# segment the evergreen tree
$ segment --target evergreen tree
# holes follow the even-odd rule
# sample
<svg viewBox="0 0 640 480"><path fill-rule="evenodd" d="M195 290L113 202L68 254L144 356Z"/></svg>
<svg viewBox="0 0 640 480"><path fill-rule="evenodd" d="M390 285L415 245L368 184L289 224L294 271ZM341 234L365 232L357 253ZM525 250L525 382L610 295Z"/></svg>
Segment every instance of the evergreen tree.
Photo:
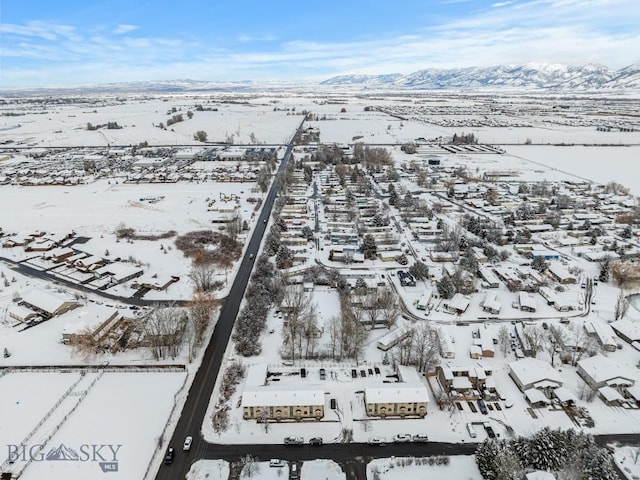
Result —
<svg viewBox="0 0 640 480"><path fill-rule="evenodd" d="M436 283L439 295L445 299L450 299L455 293L455 288L451 280L448 275L444 275L440 281Z"/></svg>
<svg viewBox="0 0 640 480"><path fill-rule="evenodd" d="M285 245L281 245L276 255L276 266L281 269L284 268L289 268L293 263L293 254L291 250Z"/></svg>
<svg viewBox="0 0 640 480"><path fill-rule="evenodd" d="M548 264L543 257L537 257L532 261L531 265L531 269L532 268L540 273L545 272L549 265Z"/></svg>
<svg viewBox="0 0 640 480"><path fill-rule="evenodd" d="M375 259L377 255L377 245L375 240L373 236L367 233L364 238L362 243L361 250L364 255L365 259Z"/></svg>
<svg viewBox="0 0 640 480"><path fill-rule="evenodd" d="M416 280L421 280L428 279L429 275L429 270L427 265L422 262L418 260L409 268L409 272L413 275Z"/></svg>

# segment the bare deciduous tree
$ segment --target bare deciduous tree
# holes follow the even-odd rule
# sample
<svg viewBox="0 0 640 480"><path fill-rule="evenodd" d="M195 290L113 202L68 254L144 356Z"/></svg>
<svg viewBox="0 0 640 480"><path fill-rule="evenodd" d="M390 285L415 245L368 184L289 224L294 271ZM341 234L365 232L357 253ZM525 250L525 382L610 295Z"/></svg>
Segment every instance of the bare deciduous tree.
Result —
<svg viewBox="0 0 640 480"><path fill-rule="evenodd" d="M185 324L185 317L184 313L181 309L173 307L167 307L165 308L155 308L147 315L142 319L145 340L155 359L164 359L167 355L174 359L178 353Z"/></svg>
<svg viewBox="0 0 640 480"><path fill-rule="evenodd" d="M284 290L283 304L286 308L286 318L283 333L283 353L294 361L302 357L304 350L307 355L314 350L317 340L316 334L317 328L317 317L315 304L311 303L310 299L301 286L290 286Z"/></svg>
<svg viewBox="0 0 640 480"><path fill-rule="evenodd" d="M509 329L506 325L502 325L498 331L497 339L501 349L502 355L506 357L509 348L510 338Z"/></svg>
<svg viewBox="0 0 640 480"><path fill-rule="evenodd" d="M357 360L361 353L368 334L363 324L364 315L363 310L360 306L351 305L350 293L344 292L341 296L340 300L341 312L340 317L332 317L329 327L329 333L331 341L332 354L333 358L354 358Z"/></svg>
<svg viewBox="0 0 640 480"><path fill-rule="evenodd" d="M545 330L541 326L537 325L528 325L524 330L524 334L529 346L533 353L534 358L538 352L542 350L545 345L547 341L547 336Z"/></svg>
<svg viewBox="0 0 640 480"><path fill-rule="evenodd" d="M194 266L189 274L189 278L194 285L196 292L208 292L213 290L215 285L214 278L216 271L215 267L211 264L202 264L200 265Z"/></svg>
<svg viewBox="0 0 640 480"><path fill-rule="evenodd" d="M412 346L410 356L410 364L414 365L418 371L423 372L428 371L439 363L440 353L440 347L436 331L431 326L429 322L424 321L415 327L412 337Z"/></svg>
<svg viewBox="0 0 640 480"><path fill-rule="evenodd" d="M211 293L201 292L195 294L190 303L189 308L189 318L192 336L192 342L194 347L199 347L203 341L205 333L210 323L217 304L217 300Z"/></svg>
<svg viewBox="0 0 640 480"><path fill-rule="evenodd" d="M394 291L390 287L386 287L378 294L378 300L382 316L387 327L387 328L391 328L396 321L401 312L398 297Z"/></svg>
<svg viewBox="0 0 640 480"><path fill-rule="evenodd" d="M549 329L549 333L548 340L546 344L546 349L551 357L551 365L554 365L555 356L558 350L562 348L565 344L566 340L566 334L564 329L560 326L550 325Z"/></svg>
<svg viewBox="0 0 640 480"><path fill-rule="evenodd" d="M614 309L614 316L615 320L619 320L625 316L629 308L629 303L625 294L623 290L620 289L616 302Z"/></svg>

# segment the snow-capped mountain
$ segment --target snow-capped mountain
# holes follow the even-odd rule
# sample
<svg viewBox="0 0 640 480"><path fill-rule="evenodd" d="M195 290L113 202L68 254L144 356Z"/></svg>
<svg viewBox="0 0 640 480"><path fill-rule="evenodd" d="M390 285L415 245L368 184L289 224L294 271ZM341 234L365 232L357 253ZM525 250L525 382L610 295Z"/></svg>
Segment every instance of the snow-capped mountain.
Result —
<svg viewBox="0 0 640 480"><path fill-rule="evenodd" d="M524 65L502 65L490 67L475 67L451 69L425 69L406 75L344 75L333 77L321 83L325 85L342 85L383 86L403 88L437 89L456 88L508 87L538 88L564 90L618 89L623 88L640 88L640 64L631 65L617 71L610 70L605 66L597 64L589 64L581 66L572 66L556 64L528 64Z"/></svg>
<svg viewBox="0 0 640 480"><path fill-rule="evenodd" d="M397 73L393 74L371 75L346 75L336 76L322 83L323 84L330 84L353 85L363 84L376 85L383 85L393 83L404 76L400 74Z"/></svg>

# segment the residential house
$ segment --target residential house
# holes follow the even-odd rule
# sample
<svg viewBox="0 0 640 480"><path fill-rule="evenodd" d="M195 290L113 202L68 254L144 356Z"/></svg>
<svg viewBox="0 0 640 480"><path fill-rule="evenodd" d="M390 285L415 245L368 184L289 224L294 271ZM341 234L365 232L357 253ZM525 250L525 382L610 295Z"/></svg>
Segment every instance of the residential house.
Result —
<svg viewBox="0 0 640 480"><path fill-rule="evenodd" d="M459 399L474 400L480 398L481 393L491 392L495 392L495 384L493 380L491 369L480 364L472 365L454 365L447 363L436 367L436 374L441 387L446 394L452 399Z"/></svg>
<svg viewBox="0 0 640 480"><path fill-rule="evenodd" d="M531 293L525 292L519 292L518 298L520 310L530 312L535 312L537 307L535 297Z"/></svg>
<svg viewBox="0 0 640 480"><path fill-rule="evenodd" d="M283 386L278 384L270 383L267 364L263 363L250 366L247 372L241 403L244 420L255 419L259 421L286 421L293 420L300 421L310 419L319 420L324 417L325 397L323 390L318 388L312 388L302 389L298 386L293 385Z"/></svg>
<svg viewBox="0 0 640 480"><path fill-rule="evenodd" d="M460 293L456 293L451 299L443 301L443 308L451 313L460 314L464 313L467 309L470 303L470 297L463 295Z"/></svg>
<svg viewBox="0 0 640 480"><path fill-rule="evenodd" d="M601 355L581 359L577 364L576 372L592 389L597 390L605 386L619 388L629 387L634 385L636 376L631 371L612 359Z"/></svg>
<svg viewBox="0 0 640 480"><path fill-rule="evenodd" d="M62 338L63 343L71 345L86 343L94 345L100 345L105 338L115 329L122 320L118 310L112 308L101 306L84 307L63 329Z"/></svg>
<svg viewBox="0 0 640 480"><path fill-rule="evenodd" d="M23 296L19 304L28 308L36 312L44 318L49 319L62 314L78 306L78 302L67 297L38 290L34 290Z"/></svg>
<svg viewBox="0 0 640 480"><path fill-rule="evenodd" d="M596 338L597 341L604 351L613 352L617 350L617 346L613 329L610 325L600 322L586 321L583 326L587 332L589 336Z"/></svg>
<svg viewBox="0 0 640 480"><path fill-rule="evenodd" d="M429 400L429 390L413 367L399 366L398 371L399 382L384 384L382 386L365 388L365 406L368 416L385 418L392 417L424 417L427 413L427 404Z"/></svg>
<svg viewBox="0 0 640 480"><path fill-rule="evenodd" d="M528 357L509 363L509 374L518 387L523 392L532 389L536 389L546 393L545 397L549 398L550 391L556 388L563 386L564 382L558 371L553 368L548 362Z"/></svg>

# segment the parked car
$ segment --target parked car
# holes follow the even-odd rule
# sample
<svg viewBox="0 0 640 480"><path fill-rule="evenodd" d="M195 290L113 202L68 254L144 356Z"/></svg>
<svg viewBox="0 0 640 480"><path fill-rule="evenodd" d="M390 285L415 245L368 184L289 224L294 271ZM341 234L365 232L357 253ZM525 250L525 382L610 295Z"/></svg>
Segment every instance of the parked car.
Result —
<svg viewBox="0 0 640 480"><path fill-rule="evenodd" d="M477 402L479 409L483 415L487 415L488 414L488 410L485 401L481 399L478 399Z"/></svg>
<svg viewBox="0 0 640 480"><path fill-rule="evenodd" d="M393 441L396 443L402 443L411 442L413 437L409 434L397 434L393 436Z"/></svg>
<svg viewBox="0 0 640 480"><path fill-rule="evenodd" d="M428 442L428 436L425 434L415 434L412 439L414 443L415 442Z"/></svg>
<svg viewBox="0 0 640 480"><path fill-rule="evenodd" d="M290 477L289 475L290 480L298 480L299 477L298 472L297 464L292 462L290 472Z"/></svg>
<svg viewBox="0 0 640 480"><path fill-rule="evenodd" d="M369 445L373 445L384 446L386 443L386 438L384 437L379 437L375 436L369 438L368 443Z"/></svg>
<svg viewBox="0 0 640 480"><path fill-rule="evenodd" d="M279 459L271 459L269 463L269 466L272 467L283 467L285 466L285 462L283 460Z"/></svg>
<svg viewBox="0 0 640 480"><path fill-rule="evenodd" d="M323 443L323 439L320 437L314 437L309 440L309 445L321 446Z"/></svg>
<svg viewBox="0 0 640 480"><path fill-rule="evenodd" d="M326 378L326 372L324 368L320 368L319 372L319 376L321 380L325 380Z"/></svg>
<svg viewBox="0 0 640 480"><path fill-rule="evenodd" d="M466 426L466 428L470 437L472 438L476 438L477 436L477 435L473 426L471 423L467 423Z"/></svg>
<svg viewBox="0 0 640 480"><path fill-rule="evenodd" d="M164 462L165 464L169 464L173 463L175 452L173 447L168 447L164 458Z"/></svg>
<svg viewBox="0 0 640 480"><path fill-rule="evenodd" d="M183 446L183 451L189 451L191 447L192 443L192 439L193 440L191 436L187 436L185 439Z"/></svg>
<svg viewBox="0 0 640 480"><path fill-rule="evenodd" d="M285 437L284 440L284 444L287 445L303 445L305 440L301 437Z"/></svg>
<svg viewBox="0 0 640 480"><path fill-rule="evenodd" d="M485 425L484 427L487 434L489 438L496 438L496 435L492 427L488 425Z"/></svg>

